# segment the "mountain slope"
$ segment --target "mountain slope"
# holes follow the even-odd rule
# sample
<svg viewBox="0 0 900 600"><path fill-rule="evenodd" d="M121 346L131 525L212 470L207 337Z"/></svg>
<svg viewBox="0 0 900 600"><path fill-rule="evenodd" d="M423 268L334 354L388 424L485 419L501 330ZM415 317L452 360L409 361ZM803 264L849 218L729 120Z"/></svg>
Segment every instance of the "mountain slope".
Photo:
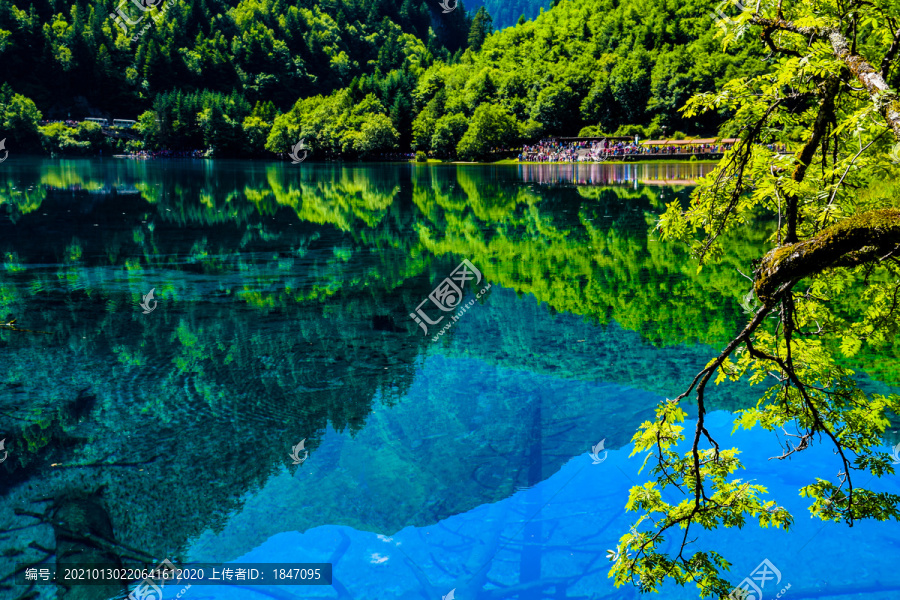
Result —
<svg viewBox="0 0 900 600"><path fill-rule="evenodd" d="M653 136L665 133L715 134L722 119L714 114L687 120L677 111L694 92L711 91L733 76L757 74L766 70L760 41L752 39L726 53L715 36L710 0L690 0L684 3L671 0L564 0L535 20L486 36L479 52L468 50L455 62L439 60L416 75L416 87L406 95L403 89L384 85L384 79L364 78L328 97L309 98L276 121L268 147L274 151L290 139L304 137L326 152L347 152L347 132L334 124L345 122L358 129L368 122L373 129L377 114L390 116L396 135L382 135L382 141L406 149L407 139L413 148L441 156L484 157L492 148L536 139L548 134L575 135L587 126L586 133L611 132L629 125L642 126L639 131ZM392 112L389 107L398 103L410 107L416 118L410 119L405 109ZM371 112L359 109L365 102L372 108Z"/></svg>
<svg viewBox="0 0 900 600"><path fill-rule="evenodd" d="M396 52L399 41L410 37L431 54L448 56L465 45L469 24L464 10L445 15L429 0L378 1L352 0L202 0L145 0L146 10L135 2L105 1L17 0L0 2L0 80L31 99L50 118L101 116L84 112L115 112L117 116L132 118L148 107L158 93L179 90L186 92L202 90L225 93L237 91L249 102L268 101L285 110L300 97L329 92L349 84L356 75L392 70L403 57Z"/></svg>

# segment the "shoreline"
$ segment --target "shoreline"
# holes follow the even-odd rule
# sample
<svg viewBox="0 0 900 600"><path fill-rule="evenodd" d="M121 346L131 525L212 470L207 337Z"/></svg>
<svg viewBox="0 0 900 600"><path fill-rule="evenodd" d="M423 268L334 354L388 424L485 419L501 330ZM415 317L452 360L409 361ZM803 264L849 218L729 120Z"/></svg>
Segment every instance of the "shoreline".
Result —
<svg viewBox="0 0 900 600"><path fill-rule="evenodd" d="M602 165L635 164L648 164L661 163L670 164L674 163L695 164L717 164L722 159L699 159L695 160L685 159L656 159L603 161L596 162L590 161L566 161L550 162L528 161L519 161L515 159L503 159L499 161L489 162L451 161L439 161L431 158L428 163L416 162L413 158L408 162L424 166L437 164L448 165L546 165Z"/></svg>
<svg viewBox="0 0 900 600"><path fill-rule="evenodd" d="M436 159L430 159L426 162L418 162L414 159L354 160L330 160L318 161L314 159L308 160L306 164L351 164L382 163L411 164L419 166L450 165L498 166L533 165L581 165L585 166L598 165L631 165L660 163L667 164L717 164L722 159L701 159L693 160L681 158L662 159L658 158L640 160L591 161L561 161L557 162L519 161L515 159L505 159L491 162L469 161L443 161ZM20 157L28 158L66 160L103 160L107 159L128 160L139 160L244 161L285 164L292 164L287 160L254 157L250 158L230 157L213 158L209 157L157 157L116 154L104 155L71 155L65 154L47 155L39 153L22 153Z"/></svg>

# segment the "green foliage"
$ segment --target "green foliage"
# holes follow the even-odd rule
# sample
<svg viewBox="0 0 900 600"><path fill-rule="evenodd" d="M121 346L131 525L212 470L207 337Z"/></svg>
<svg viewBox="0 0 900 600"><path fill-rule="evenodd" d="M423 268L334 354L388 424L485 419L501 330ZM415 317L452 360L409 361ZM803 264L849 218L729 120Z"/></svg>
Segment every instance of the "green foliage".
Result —
<svg viewBox="0 0 900 600"><path fill-rule="evenodd" d="M694 582L707 595L711 593L718 597L726 597L732 588L717 572L730 565L717 551L698 551L686 559L680 556L673 558L668 553L669 539L662 533L675 527L672 537L679 542L685 529L693 522L705 529L745 527L748 513L763 527L781 527L788 530L793 521L793 516L773 501L764 502L761 496L767 492L766 487L728 478L743 466L737 458L738 450L706 450L699 455L704 483L716 491L708 500L720 507L718 511L698 511L694 503L695 486L690 478L686 479L685 496L676 504L663 500L661 480L671 479L672 474L683 476L695 470L693 453L679 453L674 446L685 439L683 423L687 415L676 401L666 401L656 410L656 420L644 422L633 438L634 446L631 456L647 452L642 470L656 451L663 459L650 470L658 479L631 489L626 509L642 514L630 533L622 536L612 569L616 586L634 583L642 592L655 591L657 582L669 576L682 586ZM638 531L644 522L652 523L652 528L661 530L658 535L653 531Z"/></svg>
<svg viewBox="0 0 900 600"><path fill-rule="evenodd" d="M514 143L517 137L517 127L513 116L502 106L483 104L477 108L465 133L457 146L457 155L466 160L474 160L484 158L496 147Z"/></svg>
<svg viewBox="0 0 900 600"><path fill-rule="evenodd" d="M208 148L217 156L233 156L247 151L244 125L251 112L250 104L239 93L225 94L207 91L184 94L180 91L157 95L152 111L145 112L138 119L137 130L143 134L149 148L189 149ZM268 128L259 116L247 123L247 128L252 136L250 149L258 151L259 147L254 145Z"/></svg>
<svg viewBox="0 0 900 600"><path fill-rule="evenodd" d="M493 31L492 19L484 7L480 7L473 18L468 38L468 47L476 51L480 50L485 40Z"/></svg>
<svg viewBox="0 0 900 600"><path fill-rule="evenodd" d="M6 147L8 151L12 148L14 152L27 152L37 150L40 146L40 136L38 130L41 114L37 109L33 101L19 94L15 94L8 83L4 83L0 89L0 129L7 140ZM2 52L0 52L0 60L2 60Z"/></svg>
<svg viewBox="0 0 900 600"><path fill-rule="evenodd" d="M252 115L269 124L275 120L272 108L285 111L301 98L334 92L365 76L387 77L393 69L417 73L438 57L447 60L465 45L471 22L463 7L444 17L425 0L407 0L401 4L347 0L322 4L277 0L209 0L199 3L186 0L171 0L143 13L127 1L121 8L131 21L140 21L126 32L109 15L115 4L79 2L64 6L53 0L17 1L0 3L0 81L14 82L19 93L35 101L31 108L18 106L24 98L0 102L5 111L23 115L37 106L51 119L80 119L94 113L115 118L134 118L148 110L160 111L160 95L169 104L176 92L188 97L207 89L212 94L241 98L240 103L268 103L267 114ZM235 153L235 139L249 110L238 113L204 103L177 124L163 122L157 139L147 140L152 146L197 147L207 139L216 153ZM15 123L6 130L20 148L30 132L27 123ZM248 123L253 140L248 149L252 153L259 152L260 121ZM31 146L38 148L37 127L31 127ZM411 120L411 112L400 103L398 110ZM196 114L209 108L201 126ZM392 125L408 130L397 116ZM184 117L183 110L167 106Z"/></svg>
<svg viewBox="0 0 900 600"><path fill-rule="evenodd" d="M636 556L614 564L616 583L638 582L643 590L656 590L669 576L682 584L694 579L702 596L717 596L729 590L717 573L729 566L720 555L659 546L673 528L739 526L750 517L763 526L790 527L793 517L757 496L766 490L748 487L738 502L732 494L742 480L729 477L741 466L732 458L736 449L727 450L703 427L706 382L740 381L763 387L757 406L739 411L733 426L791 433L781 458L792 457L820 442L834 450L833 475L813 478L797 492L810 500L810 517L852 525L861 519L899 520L899 496L864 488L896 469L884 449L886 435L900 413L900 396L865 392L850 364L861 364L860 355L895 355L900 322L900 264L896 259L896 195L890 193L899 174L896 159L899 137L893 104L898 76L888 49L897 44L894 23L900 16L896 6L859 5L850 18L837 3L787 2L744 11L721 34L726 45L741 42L767 25L773 56L771 73L734 77L718 90L694 95L682 111L687 120L722 111L733 116L723 130L741 133L741 140L693 192L689 207L670 202L658 225L664 239L682 242L702 267L731 259L735 249L730 240L765 223L768 237L759 247L752 287L743 302L750 321L683 394L661 406L655 422L647 423L635 437L636 449L649 450L656 460L655 481L633 488L630 510L660 513L651 533L631 546ZM697 402L700 414L691 450L684 455L671 451L667 429L681 418L675 407L688 396ZM663 504L661 491L672 486L699 492L675 507ZM790 153L776 151L782 144Z"/></svg>
<svg viewBox="0 0 900 600"><path fill-rule="evenodd" d="M367 115L360 129L360 134L354 144L353 149L363 154L379 151L388 151L395 147L399 136L388 117L382 114L375 114L373 115Z"/></svg>
<svg viewBox="0 0 900 600"><path fill-rule="evenodd" d="M417 148L432 148L436 123L445 115L462 114L470 118L481 105L501 105L518 120L521 137L532 142L547 134L573 134L585 127L596 126L599 131L614 131L624 125L643 126L642 137L660 134L662 125L670 132L680 130L692 135L714 135L726 114L686 115L677 111L693 93L715 90L734 75L757 75L767 68L759 58L763 54L760 42L752 39L727 52L718 47L709 15L711 3L698 0L682 7L663 2L589 0L579 3L565 2L529 21L482 38L477 27L468 52L456 63L438 60L420 74L413 94L415 115L409 136ZM499 147L503 142L496 138L488 143Z"/></svg>
<svg viewBox="0 0 900 600"><path fill-rule="evenodd" d="M258 155L263 153L267 139L271 131L273 124L262 119L256 116L248 116L243 120L242 127L244 138L246 145L246 149Z"/></svg>
<svg viewBox="0 0 900 600"><path fill-rule="evenodd" d="M363 154L391 149L396 145L399 135L380 100L371 92L358 101L354 99L354 93L348 89L327 97L319 96L299 101L292 110L276 118L265 148L273 152L284 152L287 146L294 144L296 140L303 139L313 148L321 151L326 155L343 153L350 154Z"/></svg>
<svg viewBox="0 0 900 600"><path fill-rule="evenodd" d="M74 155L85 155L93 153L98 149L110 153L115 149L115 145L103 134L101 126L93 122L80 122L74 127L70 127L64 123L56 122L38 128L41 135L44 149L51 154Z"/></svg>
<svg viewBox="0 0 900 600"><path fill-rule="evenodd" d="M458 113L441 117L436 123L434 127L434 133L431 139L431 147L433 152L440 156L449 157L455 157L457 147L469 127L469 120L463 115Z"/></svg>
<svg viewBox="0 0 900 600"><path fill-rule="evenodd" d="M708 0L691 0L684 6L657 0L590 0L561 3L540 15L541 4L530 0L507 6L491 0L471 16L461 7L445 15L424 0L396 3L349 0L316 5L282 0L209 0L200 4L179 0L162 12L157 9L127 35L108 16L108 11L77 3L63 11L50 0L37 0L28 11L6 2L0 11L0 80L10 81L50 118L83 117L84 105L73 101L84 97L94 114L131 119L152 110L159 123L143 122L139 128L149 148L210 148L215 155L257 155L276 146L281 154L303 127L293 120L277 124L278 113L320 96L314 103L333 116L354 113L353 124L326 125L317 117L315 127L329 153L360 153L378 129L376 146L394 137L378 118L370 118L366 144L344 131L355 126L359 135L365 118L344 108L347 97L360 104L371 94L379 102L366 104L373 114L386 114L396 135L395 147L431 150L437 122L449 115L473 116L481 105L500 105L518 120L520 136L531 141L547 134L572 134L591 124L610 132L625 124L659 127L712 136L724 116L712 113L688 115L676 111L695 92L713 92L733 75L753 76L764 70L761 44L754 39L725 54L715 44ZM498 11L507 26L522 13L537 18L494 33L491 15ZM18 107L30 116L10 130L27 138L34 112ZM124 8L133 20L142 17L128 2ZM144 23L151 25L133 41L131 36ZM31 146L37 147L36 128L32 128ZM500 146L504 141L493 138L488 145Z"/></svg>
<svg viewBox="0 0 900 600"><path fill-rule="evenodd" d="M425 163L428 161L428 157L426 153L423 151L417 151L415 154L415 158L416 162L421 163Z"/></svg>
<svg viewBox="0 0 900 600"><path fill-rule="evenodd" d="M154 111L146 111L137 118L136 123L133 129L142 136L148 145L158 147L162 145L162 139L160 131L160 124Z"/></svg>

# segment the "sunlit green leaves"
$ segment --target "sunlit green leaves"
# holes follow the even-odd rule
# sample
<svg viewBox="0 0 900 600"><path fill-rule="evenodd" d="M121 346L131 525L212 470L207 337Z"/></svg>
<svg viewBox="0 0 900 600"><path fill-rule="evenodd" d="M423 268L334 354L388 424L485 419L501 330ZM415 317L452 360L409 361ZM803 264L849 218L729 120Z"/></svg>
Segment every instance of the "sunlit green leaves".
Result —
<svg viewBox="0 0 900 600"><path fill-rule="evenodd" d="M726 108L732 116L726 128L742 140L697 187L686 210L670 204L658 224L663 236L690 246L697 259L713 263L734 251L722 240L764 222L769 228L768 243L758 246L760 259L774 246L774 268L803 256L804 243L822 251L823 259L766 306L751 304L751 293L743 306L752 322L727 350L708 364L685 396L701 405L706 384L737 380L760 387L758 405L737 412L733 429L759 427L774 434L780 447L773 458L799 458L809 447L822 444L834 449L833 468L797 491L810 499L813 518L851 523L863 518L899 519L897 496L863 489L860 484L893 472L894 466L884 450L884 435L900 411L900 396L865 393L849 363L895 348L900 321L900 263L890 250L874 257L864 248L849 256L842 255L840 229L827 229L846 219L897 203L891 182L898 177L896 154L887 156L895 137L880 112L881 104L894 93L873 97L859 85L827 37L772 30L772 72L753 78L735 78L716 92L695 96L683 110L688 117ZM683 455L667 443L656 443L679 416L669 401L635 437L635 445L655 457L654 482L632 489L630 508L651 513L654 526L633 549L633 558L613 566L617 584L630 581L644 589L655 589L662 577L681 582L692 568L702 595L718 594L706 554L675 545L680 552L661 552L659 544L678 526L741 526L752 518L761 526L790 527L793 517L772 501L762 502L763 487L731 477L741 468L734 451L722 447L728 440L713 440L700 421L695 432L677 432L696 445ZM893 40L898 9L887 5L855 11L864 33L853 27L854 50L876 68ZM846 34L843 8L832 2L783 2L784 16L800 27L837 27ZM752 18L747 10L724 33L725 42L736 41ZM770 274L747 264L757 282ZM673 494L684 495L677 505L665 502ZM761 7L762 17L774 17L771 7ZM659 574L659 563L671 569Z"/></svg>

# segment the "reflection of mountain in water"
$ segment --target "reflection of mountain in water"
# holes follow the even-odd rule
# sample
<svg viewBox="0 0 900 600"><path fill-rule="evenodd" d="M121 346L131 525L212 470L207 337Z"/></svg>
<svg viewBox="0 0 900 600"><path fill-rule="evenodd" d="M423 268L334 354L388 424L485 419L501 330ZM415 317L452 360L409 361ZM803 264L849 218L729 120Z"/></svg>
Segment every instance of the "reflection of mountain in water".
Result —
<svg viewBox="0 0 900 600"><path fill-rule="evenodd" d="M551 475L611 423L607 447L623 445L659 394L671 394L710 354L696 342L717 344L735 331L743 317L736 300L749 286L735 270L755 257L750 245L738 263L696 270L684 252L657 241L650 226L665 203L685 198L684 192L649 188L555 187L532 189L512 170L318 167L294 171L282 165L74 162L66 165L25 163L10 176L18 189L47 187L40 196L3 196L10 220L0 222L0 316L13 315L22 327L56 332L52 337L0 332L0 424L10 455L1 467L2 521L21 528L38 517L14 516L12 506L68 506L89 501L104 507L117 540L157 557L171 555L203 531L218 531L246 496L290 463L289 449L305 437L311 458L300 469L306 474L330 464L316 451L329 427L371 440L371 454L341 457L322 486L331 491L296 516L296 528L342 522L360 529L396 530L410 523L424 524L502 497ZM469 258L495 287L436 345L407 316L462 258ZM45 548L58 548L58 533L47 525L25 529L4 541L5 548L23 550L32 538ZM449 364L487 376L491 386L461 389L439 366ZM88 202L67 190L74 183L93 189L136 187L142 197L97 194ZM753 390L742 388L715 400L730 408L753 402ZM159 308L143 316L137 302L153 287ZM640 403L623 405L611 384L627 386ZM540 470L529 452L542 432ZM549 404L543 392L550 386L566 391ZM395 409L405 416L387 426L382 415ZM430 362L425 380L420 371L424 354ZM372 503L366 486L386 499ZM42 557L31 548L23 561ZM595 411L585 420L585 401Z"/></svg>
<svg viewBox="0 0 900 600"><path fill-rule="evenodd" d="M625 447L638 424L650 418L660 394L674 394L707 360L710 348L681 346L657 349L617 326L597 327L571 315L552 315L528 297L517 298L510 290L492 290L489 300L470 309L453 328L453 341L431 345L402 402L390 408L376 404L367 422L351 444L340 445L343 437L331 436L331 448L324 455L317 453L295 473L297 493L243 510L240 533L231 533L229 545L205 541L196 560L231 560L281 530L305 530L327 524L341 524L389 535L403 527L428 525L477 506L508 497L519 488L532 486L558 471L563 464L606 437L606 448ZM709 400L714 406L746 406L756 399L746 386L726 385L712 391ZM295 505L301 497L302 511Z"/></svg>

